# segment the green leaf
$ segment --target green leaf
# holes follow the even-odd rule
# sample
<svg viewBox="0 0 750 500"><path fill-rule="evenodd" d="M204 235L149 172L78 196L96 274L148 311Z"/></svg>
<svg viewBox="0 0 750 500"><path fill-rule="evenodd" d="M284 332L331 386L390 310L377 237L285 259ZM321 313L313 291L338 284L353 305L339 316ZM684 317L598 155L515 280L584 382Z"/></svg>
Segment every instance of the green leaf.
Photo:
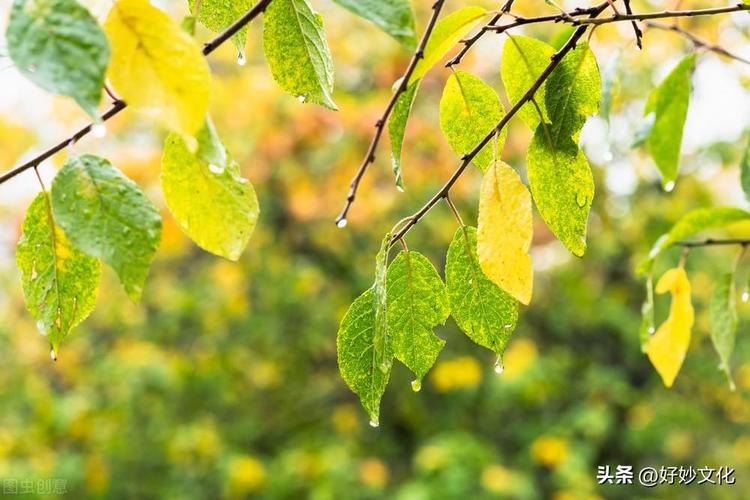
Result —
<svg viewBox="0 0 750 500"><path fill-rule="evenodd" d="M37 326L42 334L46 336L56 356L60 342L68 335L70 331L90 314L95 305L101 269L98 261L73 247L61 229L55 224L49 200L46 193L39 193L28 209L16 253L17 264L20 270L23 290L28 310L37 321Z"/></svg>
<svg viewBox="0 0 750 500"><path fill-rule="evenodd" d="M681 240L707 229L719 229L741 221L750 220L750 212L732 207L717 207L715 208L702 208L694 210L684 216L666 233L659 237L653 246L647 258L640 262L637 269L638 273L645 273L649 271L656 257L661 253Z"/></svg>
<svg viewBox="0 0 750 500"><path fill-rule="evenodd" d="M721 361L720 369L725 372L730 387L734 390L734 384L731 372L730 359L734 349L736 332L738 320L736 308L735 289L732 273L728 273L723 275L717 280L711 293L709 304L709 317L711 328L711 339Z"/></svg>
<svg viewBox="0 0 750 500"><path fill-rule="evenodd" d="M92 117L97 118L97 109L104 83L105 74L110 56L110 51L106 36L88 10L74 0L14 0L6 35L8 53L14 64L23 75L47 91L71 97Z"/></svg>
<svg viewBox="0 0 750 500"><path fill-rule="evenodd" d="M221 32L236 21L250 9L254 4L256 0L189 0L189 7L191 12L203 26L214 32ZM244 55L244 50L247 38L247 25L238 31L232 38L232 40L240 54Z"/></svg>
<svg viewBox="0 0 750 500"><path fill-rule="evenodd" d="M171 134L166 138L162 160L161 182L167 204L182 230L203 249L231 260L239 259L255 227L259 214L259 206L253 186L249 181L241 176L239 167L219 140L211 122L207 121L198 134L198 150L192 154L179 134Z"/></svg>
<svg viewBox="0 0 750 500"><path fill-rule="evenodd" d="M601 80L596 59L586 43L582 43L565 56L546 82L545 104L549 116L552 145L556 148L570 138L576 141L587 117L595 114L598 110L601 97Z"/></svg>
<svg viewBox="0 0 750 500"><path fill-rule="evenodd" d="M305 102L313 102L334 110L338 109L332 99L334 80L334 70L332 58L324 33L322 19L312 8L306 0L274 0L267 8L264 15L263 43L264 51L274 78L281 88Z"/></svg>
<svg viewBox="0 0 750 500"><path fill-rule="evenodd" d="M549 65L555 51L553 47L541 41L527 37L514 35L509 37L504 44L502 56L501 75L509 100L513 103L518 102ZM532 130L536 130L540 122L540 116L533 102L527 102L518 110L518 115ZM546 109L546 83L543 83L535 93L534 100L538 106L545 121L549 121Z"/></svg>
<svg viewBox="0 0 750 500"><path fill-rule="evenodd" d="M479 78L458 69L447 81L440 103L440 126L452 149L457 153L462 156L471 151L497 124L506 113L496 92ZM496 146L498 155L502 151L507 131L503 129L496 144L493 139L474 157L473 161L481 171L485 171L495 156L494 151Z"/></svg>
<svg viewBox="0 0 750 500"><path fill-rule="evenodd" d="M105 159L90 155L69 159L57 175L52 186L51 199L54 217L74 246L82 251L107 263L116 271L127 293L134 301L138 301L153 257L159 245L161 234L161 218L159 212L135 183L128 178Z"/></svg>
<svg viewBox="0 0 750 500"><path fill-rule="evenodd" d="M740 169L741 185L746 199L750 201L750 141L745 149L743 156L740 163Z"/></svg>
<svg viewBox="0 0 750 500"><path fill-rule="evenodd" d="M391 159L392 167L396 180L396 185L400 190L404 191L404 185L402 175L402 165L401 161L403 145L406 127L415 97L419 86L419 81L410 85L405 92L400 95L395 105L389 121L389 135L391 147Z"/></svg>
<svg viewBox="0 0 750 500"><path fill-rule="evenodd" d="M549 126L540 124L527 151L527 164L528 176L533 197L541 216L558 239L575 255L580 257L585 253L587 222L594 193L594 181L589 164L584 154L570 138L561 139L561 143L552 146L551 131Z"/></svg>
<svg viewBox="0 0 750 500"><path fill-rule="evenodd" d="M374 352L376 363L384 373L389 372L391 368L393 355L391 345L390 332L388 326L387 273L391 234L386 234L381 243L381 246L376 258L375 281L373 285L375 315Z"/></svg>
<svg viewBox="0 0 750 500"><path fill-rule="evenodd" d="M677 176L684 125L686 120L691 89L691 79L695 66L696 54L690 54L682 60L656 88L650 94L644 110L644 116L654 112L654 122L646 141L647 147L662 176L662 183L666 190L671 190Z"/></svg>
<svg viewBox="0 0 750 500"><path fill-rule="evenodd" d="M424 56L417 64L409 81L410 85L418 81L436 64L466 35L472 30L487 13L486 9L475 6L471 6L459 9L437 22L433 31L425 47Z"/></svg>
<svg viewBox="0 0 750 500"><path fill-rule="evenodd" d="M648 342L650 338L656 330L655 326L654 303L653 276L649 273L647 278L646 287L646 297L641 307L642 319L639 335L641 350L641 352L646 353Z"/></svg>
<svg viewBox="0 0 750 500"><path fill-rule="evenodd" d="M388 329L394 356L408 367L417 377L414 386L419 388L421 380L433 365L446 342L433 334L433 327L444 324L450 313L449 301L446 288L431 262L420 253L412 251L404 251L397 256L388 268L387 277Z"/></svg>
<svg viewBox="0 0 750 500"><path fill-rule="evenodd" d="M457 230L449 247L446 260L445 273L452 315L457 324L466 335L476 343L493 351L501 356L517 323L518 313L516 300L497 286L482 272L476 252L477 242L477 230L473 227L464 226Z"/></svg>
<svg viewBox="0 0 750 500"><path fill-rule="evenodd" d="M414 50L417 44L414 13L408 0L333 0L338 4L363 18L368 20L396 39L407 49Z"/></svg>
<svg viewBox="0 0 750 500"><path fill-rule="evenodd" d="M337 354L339 369L343 379L353 392L359 396L361 403L371 419L371 425L377 426L379 422L380 402L390 376L390 369L383 371L376 358L375 349L375 302L374 289L370 288L357 298L350 307L342 321L337 336Z"/></svg>

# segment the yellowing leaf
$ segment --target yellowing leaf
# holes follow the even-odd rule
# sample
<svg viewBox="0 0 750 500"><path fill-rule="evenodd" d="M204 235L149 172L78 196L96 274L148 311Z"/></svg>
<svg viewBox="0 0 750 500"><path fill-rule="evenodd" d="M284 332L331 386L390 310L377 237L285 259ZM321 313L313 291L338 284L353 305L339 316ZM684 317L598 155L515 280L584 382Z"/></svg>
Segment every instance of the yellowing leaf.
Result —
<svg viewBox="0 0 750 500"><path fill-rule="evenodd" d="M477 252L482 271L496 284L524 304L529 304L532 295L533 277L532 261L528 253L532 241L533 229L531 195L514 169L502 162L495 162L485 173L482 183L479 206Z"/></svg>
<svg viewBox="0 0 750 500"><path fill-rule="evenodd" d="M194 136L202 126L208 109L210 89L210 73L208 65L197 43L163 12L149 4L147 0L120 0L115 2L104 25L105 31L110 41L112 54L108 77L118 94L130 105L155 112L168 127L186 136Z"/></svg>
<svg viewBox="0 0 750 500"><path fill-rule="evenodd" d="M694 312L691 302L691 287L684 269L680 267L667 271L657 283L656 292L662 294L669 292L673 295L669 316L650 339L646 347L646 352L651 362L661 377L666 387L671 387L681 367L689 347L691 331L694 321Z"/></svg>

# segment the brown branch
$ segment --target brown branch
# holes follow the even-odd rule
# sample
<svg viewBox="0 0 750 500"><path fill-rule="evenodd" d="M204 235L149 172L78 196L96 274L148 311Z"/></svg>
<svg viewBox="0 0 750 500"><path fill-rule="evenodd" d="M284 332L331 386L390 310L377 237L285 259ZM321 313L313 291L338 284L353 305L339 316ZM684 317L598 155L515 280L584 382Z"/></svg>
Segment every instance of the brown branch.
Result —
<svg viewBox="0 0 750 500"><path fill-rule="evenodd" d="M750 4L739 3L732 6L715 8L684 10L666 10L658 12L629 14L615 14L606 18L577 19L572 21L564 19L560 21L569 22L576 25L583 24L601 25L614 22L633 21L666 18L691 17L705 16L742 11L746 11L750 10Z"/></svg>
<svg viewBox="0 0 750 500"><path fill-rule="evenodd" d="M690 41L697 47L700 47L726 57L746 64L750 64L750 60L737 55L718 45L702 39L676 25L670 25L652 21L646 21L645 23L647 27L676 32Z"/></svg>
<svg viewBox="0 0 750 500"><path fill-rule="evenodd" d="M375 124L375 131L366 154L351 182L350 187L344 206L335 221L337 226L342 227L346 226L346 217L355 199L361 180L368 168L375 160L375 152L382 136L386 124L400 96L407 90L410 79L418 63L424 56L424 51L443 7L445 0L436 0L432 6L432 14L416 50L413 55L404 73L396 90L391 97L385 109Z"/></svg>
<svg viewBox="0 0 750 500"><path fill-rule="evenodd" d="M733 238L727 239L718 239L708 238L708 239L696 241L677 241L674 245L689 248L713 246L742 245L740 246L746 247L750 245L750 239Z"/></svg>
<svg viewBox="0 0 750 500"><path fill-rule="evenodd" d="M498 13L493 16L477 33L470 37L462 40L463 46L457 55L447 62L446 67L451 67L460 63L465 55L477 41L489 31L488 27L497 23L505 14L509 13L515 0L507 0Z"/></svg>
<svg viewBox="0 0 750 500"><path fill-rule="evenodd" d="M549 64L527 91L513 106L490 132L468 153L464 155L458 168L438 192L421 208L411 216L407 218L408 222L391 238L391 246L405 235L425 215L441 200L447 197L451 189L474 158L489 142L492 138L502 130L523 105L532 100L536 92L551 74L566 54L575 48L576 44L587 30L589 25L583 25L578 27L563 46L553 55ZM597 6L591 16L597 16L609 6L608 1Z"/></svg>
<svg viewBox="0 0 750 500"><path fill-rule="evenodd" d="M10 170L0 176L0 185L21 173L31 168L35 168L41 163L66 147L77 142L92 131L95 124L91 123L76 132L72 135L56 144L29 161ZM202 53L207 56L215 50L265 10L272 0L260 0L240 18L213 39L204 45ZM100 121L104 122L115 116L127 107L126 102L115 97L107 86L105 90L114 100L110 108L100 116Z"/></svg>

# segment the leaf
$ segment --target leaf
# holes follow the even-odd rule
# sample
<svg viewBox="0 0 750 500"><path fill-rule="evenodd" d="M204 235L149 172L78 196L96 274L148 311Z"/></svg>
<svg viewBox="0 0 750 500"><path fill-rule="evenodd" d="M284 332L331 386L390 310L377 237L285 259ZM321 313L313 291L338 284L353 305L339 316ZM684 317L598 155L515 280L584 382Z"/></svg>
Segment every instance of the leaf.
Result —
<svg viewBox="0 0 750 500"><path fill-rule="evenodd" d="M390 376L390 368L384 372L376 359L375 350L375 304L374 289L370 288L357 298L350 307L342 321L337 336L337 356L339 368L342 377L351 390L359 396L361 402L371 419L371 425L377 426L379 421L380 403Z"/></svg>
<svg viewBox="0 0 750 500"><path fill-rule="evenodd" d="M189 0L189 5L190 11L202 25L213 32L222 32L246 13L254 4L256 0L234 0L230 1L222 0ZM246 25L238 31L232 38L232 40L240 54L244 55L248 29Z"/></svg>
<svg viewBox="0 0 750 500"><path fill-rule="evenodd" d="M386 234L381 243L381 246L376 258L375 281L373 286L375 317L374 350L375 359L378 365L383 372L389 372L391 368L393 355L391 345L390 332L388 326L387 270L390 247L391 234Z"/></svg>
<svg viewBox="0 0 750 500"><path fill-rule="evenodd" d="M368 20L396 39L406 48L413 51L416 47L417 42L416 35L414 13L408 0L333 0L338 4L363 18Z"/></svg>
<svg viewBox="0 0 750 500"><path fill-rule="evenodd" d="M491 132L504 115L505 111L496 92L479 78L458 69L447 81L440 103L440 126L452 149L457 153L462 156L471 151L487 134ZM507 132L503 128L496 146L494 140L489 143L474 157L473 161L481 171L485 171L494 158L495 146L499 154L502 150Z"/></svg>
<svg viewBox="0 0 750 500"><path fill-rule="evenodd" d="M391 146L391 159L392 167L396 180L396 184L399 189L403 191L404 185L402 175L402 165L401 160L403 144L406 126L419 85L419 81L410 85L405 92L400 95L395 105L389 121L389 135Z"/></svg>
<svg viewBox="0 0 750 500"><path fill-rule="evenodd" d="M107 39L97 22L87 9L74 0L14 0L6 35L8 54L19 71L27 78L47 91L71 97L91 116L98 119L97 111L104 83L105 72L110 59L110 51Z"/></svg>
<svg viewBox="0 0 750 500"><path fill-rule="evenodd" d="M37 327L50 343L55 357L60 343L70 331L90 314L95 305L100 275L100 265L98 261L73 247L63 232L54 222L47 194L43 192L36 197L28 209L16 253L17 264L21 272L21 278L27 309L37 321Z"/></svg>
<svg viewBox="0 0 750 500"><path fill-rule="evenodd" d="M446 260L445 274L452 315L458 326L474 342L495 352L499 355L503 353L517 322L518 314L516 301L496 285L482 272L476 252L477 242L477 231L474 227L463 226L457 230L449 247Z"/></svg>
<svg viewBox="0 0 750 500"><path fill-rule="evenodd" d="M69 159L54 179L51 192L51 200L54 217L74 246L82 251L107 263L116 271L127 293L134 301L138 301L153 257L159 245L161 234L161 218L159 212L134 182L129 179L105 159L90 155Z"/></svg>
<svg viewBox="0 0 750 500"><path fill-rule="evenodd" d="M509 37L503 47L501 71L502 80L511 104L518 102L544 71L549 64L555 51L553 47L541 41L527 37L514 35ZM533 102L527 102L519 110L517 114L534 132L540 123L540 116ZM546 109L546 83L543 83L535 93L534 100L538 106L545 121L549 121Z"/></svg>
<svg viewBox="0 0 750 500"><path fill-rule="evenodd" d="M410 85L418 81L436 64L466 35L472 30L487 13L486 9L476 6L468 6L455 11L437 22L424 50L424 57L419 61L414 70L409 81Z"/></svg>
<svg viewBox="0 0 750 500"><path fill-rule="evenodd" d="M550 146L549 128L543 124L538 127L527 153L527 169L532 194L537 207L543 219L558 239L575 255L580 257L585 253L587 222L594 193L594 181L589 164L584 154L570 138L554 147Z"/></svg>
<svg viewBox="0 0 750 500"><path fill-rule="evenodd" d="M651 362L659 374L665 386L671 387L682 365L690 343L691 330L694 320L694 313L691 301L691 287L686 274L683 268L679 267L667 271L660 279L656 287L656 293L663 294L668 292L672 294L672 300L669 316L650 339L646 347L646 352Z"/></svg>
<svg viewBox="0 0 750 500"><path fill-rule="evenodd" d="M720 369L725 372L730 388L734 389L734 384L731 372L730 360L734 347L738 320L735 296L735 288L732 274L728 273L723 275L717 280L711 293L709 304L709 317L711 329L711 340L721 360Z"/></svg>
<svg viewBox="0 0 750 500"><path fill-rule="evenodd" d="M195 154L191 153L182 138L176 134L171 134L166 138L162 160L161 185L169 208L182 230L203 249L231 260L238 260L254 230L259 214L259 207L253 185L242 177L238 165L231 157L219 140L211 123L208 120L197 136L199 146Z"/></svg>
<svg viewBox="0 0 750 500"><path fill-rule="evenodd" d="M524 304L530 304L533 284L533 272L531 258L528 254L533 236L533 225L531 195L516 172L509 165L498 161L487 169L482 182L480 195L477 237L478 241L477 252L480 265L484 274L505 291Z"/></svg>
<svg viewBox="0 0 750 500"><path fill-rule="evenodd" d="M420 253L412 251L404 251L397 256L388 268L387 277L388 329L394 356L408 367L417 377L414 387L419 387L420 381L433 365L446 342L434 334L432 330L436 326L444 324L450 313L449 300L445 285L430 261Z"/></svg>
<svg viewBox="0 0 750 500"><path fill-rule="evenodd" d="M596 59L586 43L582 43L565 56L546 82L545 103L550 122L550 133L552 144L556 147L570 138L576 141L587 117L595 114L598 110L601 97L601 80Z"/></svg>
<svg viewBox="0 0 750 500"><path fill-rule="evenodd" d="M118 0L113 5L104 26L112 47L112 62L109 69L108 76L114 88L129 105L154 112L169 128L187 137L193 137L201 128L208 109L211 79L208 65L197 43L163 12L149 4L147 0Z"/></svg>
<svg viewBox="0 0 750 500"><path fill-rule="evenodd" d="M714 208L702 208L694 210L684 216L666 233L659 237L653 246L647 258L641 261L638 266L637 272L644 273L650 270L654 260L658 255L678 242L695 234L710 229L719 229L741 221L750 220L750 212L731 207L716 207Z"/></svg>
<svg viewBox="0 0 750 500"><path fill-rule="evenodd" d="M644 116L654 112L654 122L646 142L647 147L661 174L663 186L669 191L677 176L683 131L688 109L691 87L691 79L695 66L696 54L690 54L681 61L659 85L650 94L644 110Z"/></svg>
<svg viewBox="0 0 750 500"><path fill-rule="evenodd" d="M644 354L646 351L646 347L651 336L655 331L654 303L653 290L653 278L651 273L649 273L647 278L646 287L646 297L641 307L642 319L639 335L641 350Z"/></svg>
<svg viewBox="0 0 750 500"><path fill-rule="evenodd" d="M740 163L740 169L741 185L746 199L750 202L750 141L746 147Z"/></svg>
<svg viewBox="0 0 750 500"><path fill-rule="evenodd" d="M297 97L304 102L313 102L334 110L338 109L332 99L334 80L334 71L332 57L324 33L322 19L312 8L306 0L275 0L268 5L264 15L263 43L265 55L270 66L273 77L283 90Z"/></svg>

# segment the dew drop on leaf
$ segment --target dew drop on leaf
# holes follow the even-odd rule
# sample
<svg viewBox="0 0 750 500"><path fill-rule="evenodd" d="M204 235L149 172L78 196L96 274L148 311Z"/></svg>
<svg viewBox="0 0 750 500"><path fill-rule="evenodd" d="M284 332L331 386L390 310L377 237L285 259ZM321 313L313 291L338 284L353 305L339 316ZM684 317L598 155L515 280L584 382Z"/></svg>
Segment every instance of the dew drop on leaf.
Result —
<svg viewBox="0 0 750 500"><path fill-rule="evenodd" d="M237 55L237 64L240 66L245 66L247 61L245 56L243 52L239 51Z"/></svg>
<svg viewBox="0 0 750 500"><path fill-rule="evenodd" d="M348 223L347 219L343 218L344 219L340 219L336 224L338 228L344 228L346 227Z"/></svg>
<svg viewBox="0 0 750 500"><path fill-rule="evenodd" d="M420 379L414 379L411 383L411 387L414 392L419 392L421 389L422 384Z"/></svg>
<svg viewBox="0 0 750 500"><path fill-rule="evenodd" d="M305 103L306 99L306 96L304 95L299 95L298 94L297 99L300 103Z"/></svg>
<svg viewBox="0 0 750 500"><path fill-rule="evenodd" d="M51 349L50 352L50 357L52 361L57 361L57 356L54 349Z"/></svg>
<svg viewBox="0 0 750 500"><path fill-rule="evenodd" d="M209 170L213 173L217 175L221 175L224 171L223 167L212 164L209 164Z"/></svg>
<svg viewBox="0 0 750 500"><path fill-rule="evenodd" d="M369 425L374 428L380 427L379 426L379 422L377 419L373 419L369 421Z"/></svg>
<svg viewBox="0 0 750 500"><path fill-rule="evenodd" d="M503 373L504 369L503 362L502 364L502 360L499 355L494 365L494 369L495 373L499 375Z"/></svg>
<svg viewBox="0 0 750 500"><path fill-rule="evenodd" d="M396 188L399 192L405 192L405 190L401 185L397 185Z"/></svg>
<svg viewBox="0 0 750 500"><path fill-rule="evenodd" d="M584 208L586 205L588 200L588 196L583 192L581 191L576 194L576 201L577 205L581 208Z"/></svg>
<svg viewBox="0 0 750 500"><path fill-rule="evenodd" d="M674 189L675 185L675 181L671 181L664 185L664 191L669 192L670 192Z"/></svg>

